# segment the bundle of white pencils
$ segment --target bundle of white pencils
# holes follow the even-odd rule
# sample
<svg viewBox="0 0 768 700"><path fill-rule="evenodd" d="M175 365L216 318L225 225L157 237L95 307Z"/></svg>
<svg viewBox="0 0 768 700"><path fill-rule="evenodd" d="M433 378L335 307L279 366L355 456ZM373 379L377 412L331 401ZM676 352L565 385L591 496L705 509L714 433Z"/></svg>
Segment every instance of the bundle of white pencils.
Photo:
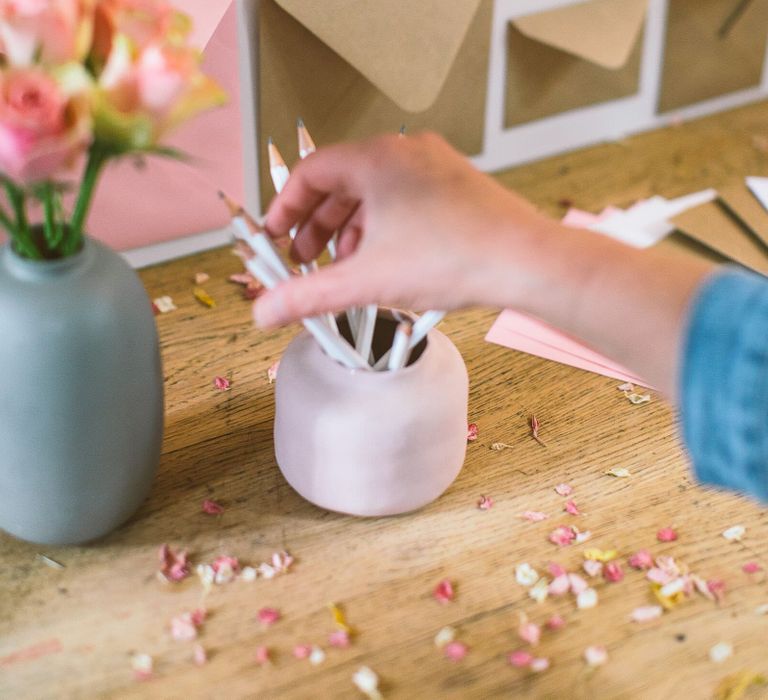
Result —
<svg viewBox="0 0 768 700"><path fill-rule="evenodd" d="M395 371L407 366L413 349L425 338L431 328L441 321L446 313L439 311L429 311L414 319L400 320L391 347L378 358L374 357L372 347L378 315L378 305L372 304L361 308L352 308L345 311L352 342L342 335L333 313L301 320L327 355L348 368L373 371ZM268 290L289 279L291 274L264 228L238 204L221 192L221 197L230 209L235 237L245 245L240 247L247 268ZM290 170L270 137L268 144L270 172L276 192L280 193L290 177ZM299 119L297 123L299 152L302 159L315 152L315 145L303 121ZM299 266L302 275L315 274L319 269L316 261ZM331 238L328 244L329 255L333 261L336 257L335 239ZM297 227L290 231L291 239L297 235Z"/></svg>

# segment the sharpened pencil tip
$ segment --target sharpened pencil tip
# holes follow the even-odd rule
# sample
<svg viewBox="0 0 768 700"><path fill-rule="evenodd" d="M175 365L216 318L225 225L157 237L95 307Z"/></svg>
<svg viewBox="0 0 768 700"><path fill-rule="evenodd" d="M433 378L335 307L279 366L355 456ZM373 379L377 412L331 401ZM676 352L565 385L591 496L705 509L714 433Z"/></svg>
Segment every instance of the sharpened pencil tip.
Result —
<svg viewBox="0 0 768 700"><path fill-rule="evenodd" d="M270 135L267 140L267 142L269 146L273 145L273 139Z"/></svg>
<svg viewBox="0 0 768 700"><path fill-rule="evenodd" d="M404 136L406 132L406 125L404 124L402 124L399 130L399 134L402 136Z"/></svg>
<svg viewBox="0 0 768 700"><path fill-rule="evenodd" d="M297 128L304 128L304 123L302 118L298 116L297 121Z"/></svg>

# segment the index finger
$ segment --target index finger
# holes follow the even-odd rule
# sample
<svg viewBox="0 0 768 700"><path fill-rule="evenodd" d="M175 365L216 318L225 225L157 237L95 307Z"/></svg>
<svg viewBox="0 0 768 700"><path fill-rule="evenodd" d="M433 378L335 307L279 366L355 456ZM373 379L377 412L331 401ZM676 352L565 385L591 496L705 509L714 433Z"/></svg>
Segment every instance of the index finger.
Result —
<svg viewBox="0 0 768 700"><path fill-rule="evenodd" d="M357 145L344 144L322 148L298 163L292 172L282 192L275 197L268 208L265 227L271 236L280 237L287 235L291 228L306 221L325 198L330 194L338 195L347 200L360 200L362 192L362 178L364 159L362 147Z"/></svg>

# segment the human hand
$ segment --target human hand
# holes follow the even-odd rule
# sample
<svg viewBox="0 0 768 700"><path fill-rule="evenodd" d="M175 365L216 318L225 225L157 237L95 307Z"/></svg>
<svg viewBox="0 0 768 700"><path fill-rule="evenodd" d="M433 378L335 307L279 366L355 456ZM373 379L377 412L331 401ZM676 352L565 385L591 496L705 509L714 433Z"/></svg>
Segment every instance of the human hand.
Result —
<svg viewBox="0 0 768 700"><path fill-rule="evenodd" d="M266 328L326 312L372 303L410 309L438 308L447 310L474 305L504 305L510 292L501 293L499 283L514 274L513 261L528 256L514 254L535 245L536 232L546 221L530 204L476 169L440 137L427 133L403 138L394 135L322 149L297 165L283 191L274 199L267 214L266 228L273 237L284 238L296 223L300 227L291 251L296 260L306 263L318 256L338 229L337 261L310 275L289 280L261 297L254 308L257 324Z"/></svg>

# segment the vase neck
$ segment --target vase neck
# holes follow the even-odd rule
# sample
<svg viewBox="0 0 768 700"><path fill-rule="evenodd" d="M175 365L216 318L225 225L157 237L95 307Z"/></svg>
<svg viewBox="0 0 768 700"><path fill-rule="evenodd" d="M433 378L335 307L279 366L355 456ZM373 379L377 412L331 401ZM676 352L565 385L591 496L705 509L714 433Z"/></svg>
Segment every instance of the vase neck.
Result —
<svg viewBox="0 0 768 700"><path fill-rule="evenodd" d="M22 257L14 250L11 243L6 244L0 251L0 261L3 267L11 274L21 279L46 279L68 273L87 264L93 253L93 243L86 238L82 247L77 253L63 258L38 260Z"/></svg>

